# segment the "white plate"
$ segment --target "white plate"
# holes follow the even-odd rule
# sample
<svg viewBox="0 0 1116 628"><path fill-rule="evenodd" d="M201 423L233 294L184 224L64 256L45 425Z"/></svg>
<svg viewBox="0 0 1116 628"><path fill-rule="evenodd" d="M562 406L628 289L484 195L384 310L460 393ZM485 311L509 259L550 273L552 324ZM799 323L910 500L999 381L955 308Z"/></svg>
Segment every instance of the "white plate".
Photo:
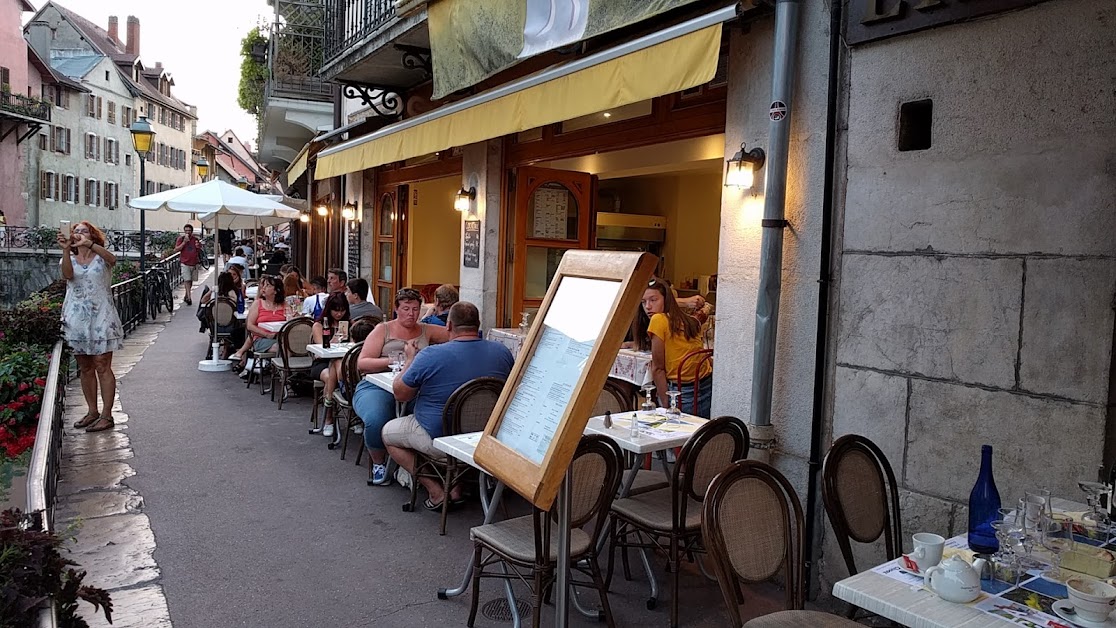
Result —
<svg viewBox="0 0 1116 628"><path fill-rule="evenodd" d="M1057 601L1052 605L1053 609L1060 618L1082 628L1116 628L1116 624L1110 616L1106 621L1102 622L1089 621L1079 617L1073 611L1073 604L1067 599L1063 599Z"/></svg>
<svg viewBox="0 0 1116 628"><path fill-rule="evenodd" d="M896 564L900 571L908 575L914 576L920 578L924 578L925 574L922 572L914 571L907 568L903 565L902 559L901 557Z"/></svg>

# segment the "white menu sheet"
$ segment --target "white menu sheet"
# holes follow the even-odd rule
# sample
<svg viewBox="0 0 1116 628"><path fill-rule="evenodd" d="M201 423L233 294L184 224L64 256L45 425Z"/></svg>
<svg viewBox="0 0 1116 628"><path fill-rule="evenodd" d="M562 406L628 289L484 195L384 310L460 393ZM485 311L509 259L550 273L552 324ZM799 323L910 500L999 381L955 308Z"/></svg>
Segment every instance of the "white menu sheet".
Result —
<svg viewBox="0 0 1116 628"><path fill-rule="evenodd" d="M532 238L567 239L567 222L569 206L569 192L563 188L553 188L541 187L533 193L534 207L534 220Z"/></svg>
<svg viewBox="0 0 1116 628"><path fill-rule="evenodd" d="M572 392L586 366L590 354L604 325L606 317L619 292L620 281L565 277L559 287L544 320L540 338L512 397L496 435L498 440L534 463L540 465L548 450L559 423L571 399Z"/></svg>

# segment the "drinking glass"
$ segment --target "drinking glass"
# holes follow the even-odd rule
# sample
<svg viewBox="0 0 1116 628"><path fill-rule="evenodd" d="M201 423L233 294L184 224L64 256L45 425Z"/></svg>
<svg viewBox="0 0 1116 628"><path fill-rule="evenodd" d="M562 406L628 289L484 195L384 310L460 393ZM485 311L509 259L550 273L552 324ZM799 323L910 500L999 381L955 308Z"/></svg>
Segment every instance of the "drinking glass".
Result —
<svg viewBox="0 0 1116 628"><path fill-rule="evenodd" d="M656 405L652 398L655 388L654 383L645 383L642 387L645 399L640 409L645 412L654 412Z"/></svg>
<svg viewBox="0 0 1116 628"><path fill-rule="evenodd" d="M1037 525L1041 518L1051 518L1053 514L1051 502L1051 495L1049 490L1045 489L1034 489L1026 492L1023 500L1026 505L1026 512L1028 523L1033 523Z"/></svg>
<svg viewBox="0 0 1116 628"><path fill-rule="evenodd" d="M404 358L404 353L401 351L396 351L392 353L390 367L393 375L397 374L401 371Z"/></svg>
<svg viewBox="0 0 1116 628"><path fill-rule="evenodd" d="M1087 503L1090 507L1090 511L1082 516L1085 521L1094 523L1098 528L1107 527L1109 523L1109 518L1100 508L1100 497L1108 492L1108 488L1104 483L1089 481L1079 481L1078 485L1086 494Z"/></svg>
<svg viewBox="0 0 1116 628"><path fill-rule="evenodd" d="M1063 579L1060 567L1062 554L1073 549L1074 543L1072 532L1073 523L1072 519L1064 515L1053 515L1043 518L1040 524L1042 545L1051 555L1052 559L1050 568L1045 571L1043 575L1048 579L1060 581Z"/></svg>
<svg viewBox="0 0 1116 628"><path fill-rule="evenodd" d="M681 415L682 413L678 406L678 402L681 392L676 390L671 390L667 392L669 399L669 403L670 405L668 411L670 415Z"/></svg>
<svg viewBox="0 0 1116 628"><path fill-rule="evenodd" d="M518 327L520 332L525 335L528 331L530 326L530 313L524 310L521 314L521 320Z"/></svg>

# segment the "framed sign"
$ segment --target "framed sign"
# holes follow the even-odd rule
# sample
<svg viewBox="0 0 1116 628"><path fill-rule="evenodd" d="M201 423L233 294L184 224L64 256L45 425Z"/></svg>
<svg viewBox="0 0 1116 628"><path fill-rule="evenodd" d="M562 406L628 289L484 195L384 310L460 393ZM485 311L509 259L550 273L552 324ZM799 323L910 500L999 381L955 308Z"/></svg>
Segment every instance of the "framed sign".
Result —
<svg viewBox="0 0 1116 628"><path fill-rule="evenodd" d="M463 259L463 266L470 268L479 268L480 248L480 228L481 222L478 220L466 220L464 224Z"/></svg>
<svg viewBox="0 0 1116 628"><path fill-rule="evenodd" d="M540 509L550 508L630 324L631 318L659 259L647 253L571 250L564 254L496 406L473 456L479 465Z"/></svg>

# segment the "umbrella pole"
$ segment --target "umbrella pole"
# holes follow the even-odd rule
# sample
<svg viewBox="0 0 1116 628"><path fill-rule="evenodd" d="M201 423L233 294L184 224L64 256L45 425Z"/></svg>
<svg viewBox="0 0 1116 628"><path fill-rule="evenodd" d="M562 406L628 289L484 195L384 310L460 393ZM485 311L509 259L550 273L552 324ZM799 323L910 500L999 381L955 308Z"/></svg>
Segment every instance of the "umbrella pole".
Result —
<svg viewBox="0 0 1116 628"><path fill-rule="evenodd" d="M228 370L230 361L218 359L220 344L218 340L217 323L215 312L216 299L219 295L217 291L219 271L218 267L219 259L219 212L215 212L213 234L214 245L213 250L215 254L211 270L213 278L213 290L211 294L210 307L212 324L213 342L211 346L211 359L199 361L198 369L207 372L218 372Z"/></svg>

